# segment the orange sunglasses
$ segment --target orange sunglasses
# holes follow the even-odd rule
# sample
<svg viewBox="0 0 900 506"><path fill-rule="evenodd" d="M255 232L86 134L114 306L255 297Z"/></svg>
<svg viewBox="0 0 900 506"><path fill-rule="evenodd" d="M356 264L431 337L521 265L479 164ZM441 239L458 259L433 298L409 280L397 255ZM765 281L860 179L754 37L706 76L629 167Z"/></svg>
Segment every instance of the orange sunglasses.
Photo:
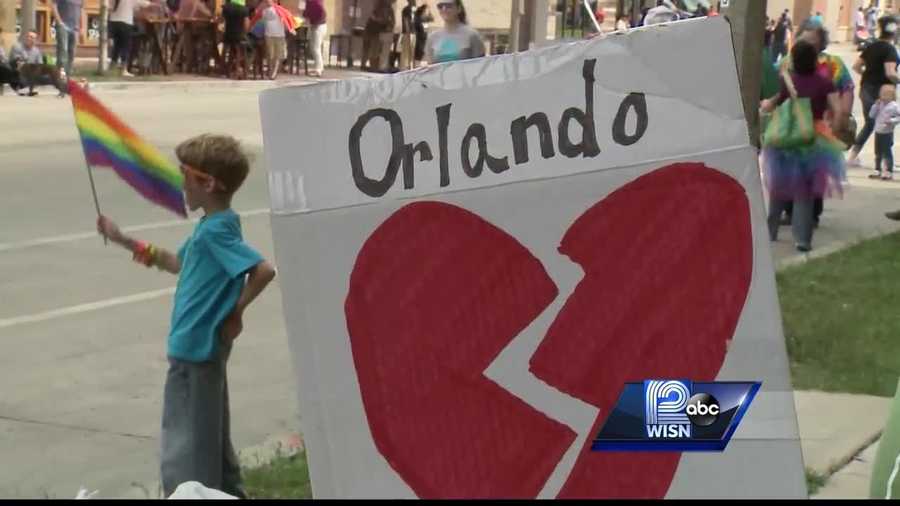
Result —
<svg viewBox="0 0 900 506"><path fill-rule="evenodd" d="M225 185L220 181L213 176L197 169L186 164L180 164L180 168L183 174L188 175L188 174L199 180L204 181L213 181L215 188L219 189L223 191L226 190Z"/></svg>

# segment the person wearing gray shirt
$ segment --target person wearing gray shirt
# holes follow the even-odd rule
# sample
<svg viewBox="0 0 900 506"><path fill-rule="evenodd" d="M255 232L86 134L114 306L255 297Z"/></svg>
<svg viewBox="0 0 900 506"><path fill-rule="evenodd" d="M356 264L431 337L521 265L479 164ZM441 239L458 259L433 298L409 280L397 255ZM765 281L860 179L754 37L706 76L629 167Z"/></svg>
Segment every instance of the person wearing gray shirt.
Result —
<svg viewBox="0 0 900 506"><path fill-rule="evenodd" d="M53 12L56 23L57 68L64 68L67 76L71 75L74 62L77 43L77 38L81 28L82 8L82 0L53 0Z"/></svg>
<svg viewBox="0 0 900 506"><path fill-rule="evenodd" d="M43 64L43 54L36 44L37 38L37 34L33 31L28 31L21 41L14 44L9 55L9 65L14 69L24 64Z"/></svg>
<svg viewBox="0 0 900 506"><path fill-rule="evenodd" d="M485 46L478 32L467 24L466 12L462 0L442 0L436 5L444 22L444 28L430 35L426 43L426 60L431 64L482 57L485 53Z"/></svg>

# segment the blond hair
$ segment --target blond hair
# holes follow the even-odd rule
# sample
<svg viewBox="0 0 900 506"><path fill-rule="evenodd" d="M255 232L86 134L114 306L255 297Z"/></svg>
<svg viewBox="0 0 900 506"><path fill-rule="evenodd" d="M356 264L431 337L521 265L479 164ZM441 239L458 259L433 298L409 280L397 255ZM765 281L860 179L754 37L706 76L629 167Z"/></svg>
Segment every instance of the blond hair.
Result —
<svg viewBox="0 0 900 506"><path fill-rule="evenodd" d="M236 139L227 135L203 134L184 141L177 146L175 151L178 158L182 163L212 176L222 183L224 187L223 191L229 195L234 194L241 186L245 180L249 171L249 161L240 144Z"/></svg>

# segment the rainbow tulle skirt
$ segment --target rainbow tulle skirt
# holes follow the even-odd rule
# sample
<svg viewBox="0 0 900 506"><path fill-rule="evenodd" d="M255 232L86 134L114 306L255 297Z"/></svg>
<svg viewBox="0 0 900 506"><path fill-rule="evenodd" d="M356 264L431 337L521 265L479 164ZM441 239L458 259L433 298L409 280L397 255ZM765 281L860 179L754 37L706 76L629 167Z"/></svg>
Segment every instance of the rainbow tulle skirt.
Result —
<svg viewBox="0 0 900 506"><path fill-rule="evenodd" d="M846 167L844 159L845 145L835 137L827 123L820 120L815 123L816 135L813 143L798 148L786 149L768 147L763 149L762 158L763 178L770 196L778 200L787 200L838 197L843 196L842 181L846 181Z"/></svg>

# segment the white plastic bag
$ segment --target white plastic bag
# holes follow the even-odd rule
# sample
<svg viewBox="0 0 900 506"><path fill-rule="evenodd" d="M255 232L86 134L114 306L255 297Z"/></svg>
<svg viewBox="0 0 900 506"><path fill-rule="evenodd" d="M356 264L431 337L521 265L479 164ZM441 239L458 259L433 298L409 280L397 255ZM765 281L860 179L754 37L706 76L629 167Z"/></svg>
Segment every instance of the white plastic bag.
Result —
<svg viewBox="0 0 900 506"><path fill-rule="evenodd" d="M189 481L179 485L173 493L168 499L238 499L219 490L208 488L196 481Z"/></svg>

